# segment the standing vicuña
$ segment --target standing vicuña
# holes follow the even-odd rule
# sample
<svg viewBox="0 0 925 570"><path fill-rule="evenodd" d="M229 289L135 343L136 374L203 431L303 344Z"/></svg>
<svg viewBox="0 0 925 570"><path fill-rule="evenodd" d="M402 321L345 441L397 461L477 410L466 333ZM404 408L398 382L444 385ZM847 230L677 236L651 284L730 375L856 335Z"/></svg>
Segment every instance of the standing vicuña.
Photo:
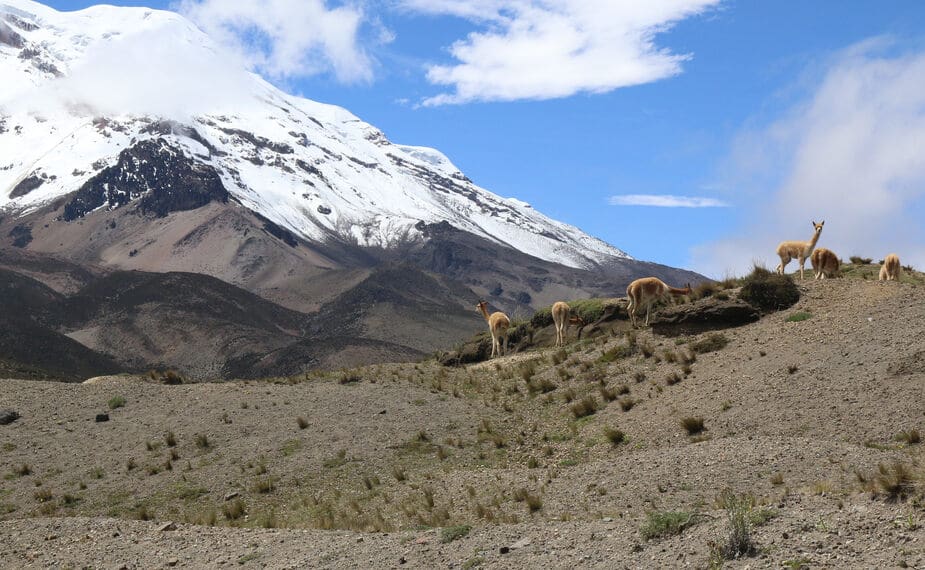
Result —
<svg viewBox="0 0 925 570"><path fill-rule="evenodd" d="M648 327L651 305L669 295L676 296L690 295L692 291L690 283L684 288L672 288L659 279L654 277L636 279L627 287L627 294L629 301L627 311L634 327L637 326L636 313L642 305L646 305L646 316L645 325Z"/></svg>
<svg viewBox="0 0 925 570"><path fill-rule="evenodd" d="M888 280L898 280L900 276L901 270L900 260L897 254L890 253L886 258L880 270L879 277L879 281Z"/></svg>
<svg viewBox="0 0 925 570"><path fill-rule="evenodd" d="M782 275L784 274L784 269L791 259L798 259L800 267L800 274L802 280L806 258L810 257L823 229L824 221L817 223L813 220L814 234L810 241L787 241L781 242L777 248L777 253L782 261L777 268L777 272Z"/></svg>
<svg viewBox="0 0 925 570"><path fill-rule="evenodd" d="M553 304L551 312L556 331L556 347L564 345L567 335L568 326L573 324L582 327L587 323L579 316L570 316L571 308L567 303L560 301ZM581 331L579 329L579 337Z"/></svg>
<svg viewBox="0 0 925 570"><path fill-rule="evenodd" d="M507 345L507 332L510 326L510 319L502 312L496 312L489 315L487 308L487 304L484 300L480 300L476 307L483 316L488 324L492 339L492 347L491 358L506 353ZM503 350L502 347L502 338L503 340Z"/></svg>
<svg viewBox="0 0 925 570"><path fill-rule="evenodd" d="M811 262L815 275L815 279L823 279L827 277L834 277L840 266L840 261L836 254L830 250L825 248L818 248L812 252L811 258Z"/></svg>

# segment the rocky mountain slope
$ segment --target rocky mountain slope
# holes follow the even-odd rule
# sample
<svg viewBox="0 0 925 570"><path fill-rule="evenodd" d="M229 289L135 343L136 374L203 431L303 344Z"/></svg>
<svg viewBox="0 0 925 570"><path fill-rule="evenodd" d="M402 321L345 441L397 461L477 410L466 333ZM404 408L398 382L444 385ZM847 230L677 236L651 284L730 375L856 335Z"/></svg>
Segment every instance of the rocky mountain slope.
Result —
<svg viewBox="0 0 925 570"><path fill-rule="evenodd" d="M139 8L95 7L75 12L59 12L30 0L1 0L0 9L0 167L0 253L7 259L3 266L70 296L92 281L98 288L121 283L126 277L105 277L120 272L169 273L192 284L199 273L232 285L227 294L254 305L241 316L269 301L274 314L290 310L315 319L304 331L263 329L250 358L225 344L238 320L216 321L199 296L185 302L179 326L165 288L141 287L152 297L137 300L138 311L112 310L75 324L62 315L45 332L68 337L126 366L172 365L189 374L247 375L290 373L302 366L414 358L458 341L481 325L471 306L481 297L516 317L558 300L617 294L634 277L651 274L677 284L704 279L694 273L640 261L574 227L551 219L519 200L498 196L472 182L437 150L393 143L381 132L342 108L288 95L240 67L200 30L175 13ZM72 265L68 273L32 271L31 266ZM394 303L369 292L390 290L404 298ZM82 271L94 276L90 281L57 283ZM206 343L176 351L177 338ZM243 363L274 362L250 371ZM288 356L282 346L303 346ZM425 282L438 293L430 295L420 288ZM28 366L11 353L0 356Z"/></svg>
<svg viewBox="0 0 925 570"><path fill-rule="evenodd" d="M925 376L920 338L924 331L921 275L899 284L860 278L802 282L798 304L741 327L668 337L646 329L629 336L626 320L612 320L593 337L572 342L562 350L543 348L487 362L447 368L435 363L378 366L266 381L168 386L122 376L79 385L5 380L5 403L22 417L0 428L4 492L0 499L0 565L25 568L74 565L295 567L638 568L922 567L925 563L925 540L920 503L925 493L920 436ZM738 559L723 555L730 543L729 504L739 504L751 548ZM541 330L535 340L552 342L552 330ZM109 413L109 422L95 423L95 413Z"/></svg>

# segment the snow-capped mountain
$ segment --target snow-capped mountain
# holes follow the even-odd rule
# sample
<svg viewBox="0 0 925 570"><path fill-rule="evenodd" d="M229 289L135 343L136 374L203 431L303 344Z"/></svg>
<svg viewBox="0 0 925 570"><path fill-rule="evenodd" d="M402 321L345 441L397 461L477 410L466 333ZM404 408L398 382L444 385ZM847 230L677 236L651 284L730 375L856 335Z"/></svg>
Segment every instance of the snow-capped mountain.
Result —
<svg viewBox="0 0 925 570"><path fill-rule="evenodd" d="M231 199L297 237L315 243L335 239L363 246L391 247L426 237L426 225L446 222L458 229L550 262L589 270L630 256L570 225L550 219L519 200L502 198L474 184L445 156L435 149L391 143L382 132L343 109L287 94L233 64L210 38L178 14L141 8L99 6L76 12L60 12L28 0L0 0L0 210L21 216L66 199L60 223L70 223L93 212L118 209L138 201L142 209L156 216ZM164 200L145 203L152 191L171 196L169 209L163 209Z"/></svg>

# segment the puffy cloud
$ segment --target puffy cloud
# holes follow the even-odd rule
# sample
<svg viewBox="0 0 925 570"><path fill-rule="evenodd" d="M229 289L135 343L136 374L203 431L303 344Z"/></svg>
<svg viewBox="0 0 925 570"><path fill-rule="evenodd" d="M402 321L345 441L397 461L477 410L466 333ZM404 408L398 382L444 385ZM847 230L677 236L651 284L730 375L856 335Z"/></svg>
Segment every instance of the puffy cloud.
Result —
<svg viewBox="0 0 925 570"><path fill-rule="evenodd" d="M453 91L425 99L425 106L480 101L560 98L582 92L599 93L622 87L647 83L678 74L688 55L673 54L655 44L655 36L677 22L718 4L720 0L652 0L645 2L616 2L608 0L402 0L401 5L407 9L435 15L453 15L470 20L484 28L455 43L448 49L458 63L451 65L432 65L426 74L431 83L453 87Z"/></svg>
<svg viewBox="0 0 925 570"><path fill-rule="evenodd" d="M811 221L827 221L819 243L845 258L854 254L881 259L889 252L898 252L904 264L925 265L925 239L921 221L925 204L925 92L925 52L887 55L891 47L878 40L857 45L834 58L806 100L794 105L783 118L761 128L744 131L737 141L737 149L730 160L737 180L754 182L752 188L742 188L749 204L736 235L694 248L691 265L705 274L744 273L754 261L762 261L773 267L779 262L774 252L779 241L787 239L808 240L812 234Z"/></svg>
<svg viewBox="0 0 925 570"><path fill-rule="evenodd" d="M364 20L364 12L355 6L328 7L324 0L182 0L174 6L178 11L192 20L211 36L235 52L254 69L276 79L310 76L331 71L341 82L367 82L373 78L372 60L360 44L359 32ZM388 42L391 35L380 29L379 41Z"/></svg>
<svg viewBox="0 0 925 570"><path fill-rule="evenodd" d="M695 197L671 195L657 195L632 194L628 195L618 195L612 196L609 200L609 204L617 206L634 206L698 208L721 207L729 207L730 204L719 199L703 197Z"/></svg>

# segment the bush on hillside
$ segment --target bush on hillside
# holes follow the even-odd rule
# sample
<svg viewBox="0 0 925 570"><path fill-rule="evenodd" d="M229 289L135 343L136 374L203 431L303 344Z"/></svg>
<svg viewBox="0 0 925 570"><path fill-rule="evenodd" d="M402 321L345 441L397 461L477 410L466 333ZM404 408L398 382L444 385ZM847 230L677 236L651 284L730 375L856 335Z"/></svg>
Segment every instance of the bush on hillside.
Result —
<svg viewBox="0 0 925 570"><path fill-rule="evenodd" d="M604 299L593 298L580 300L568 301L571 309L571 316L579 316L587 323L591 323L596 321L602 317L604 313ZM530 324L536 329L553 325L553 320L551 314L551 306L539 309L531 319Z"/></svg>
<svg viewBox="0 0 925 570"><path fill-rule="evenodd" d="M766 311L778 311L794 305L800 299L800 294L791 276L787 275L780 275L765 268L756 266L751 274L744 278L742 287L739 297L753 306Z"/></svg>

